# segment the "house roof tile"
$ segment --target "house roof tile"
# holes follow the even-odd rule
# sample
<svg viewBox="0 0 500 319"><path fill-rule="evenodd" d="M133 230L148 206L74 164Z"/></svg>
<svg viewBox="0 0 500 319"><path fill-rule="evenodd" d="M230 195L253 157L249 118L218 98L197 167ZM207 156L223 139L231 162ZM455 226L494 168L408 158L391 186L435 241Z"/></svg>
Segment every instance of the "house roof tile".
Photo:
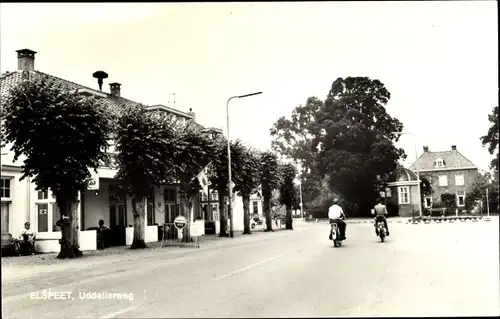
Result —
<svg viewBox="0 0 500 319"><path fill-rule="evenodd" d="M109 111L119 116L125 109L135 106L141 105L142 104L120 97L114 96L108 93L102 92L76 83L68 80L62 79L58 77L38 71L30 71L30 76L47 76L58 84L62 84L66 86L71 90L83 89L100 94L106 94L106 98L104 100L105 105L108 107ZM0 92L1 96L5 96L11 88L18 83L22 81L22 71L15 71L5 75L0 78Z"/></svg>
<svg viewBox="0 0 500 319"><path fill-rule="evenodd" d="M411 165L410 169L414 171L417 167L420 170L425 170L436 169L435 164L436 159L443 159L446 168L475 167L474 163L469 160L457 150L451 150L449 151L425 152Z"/></svg>

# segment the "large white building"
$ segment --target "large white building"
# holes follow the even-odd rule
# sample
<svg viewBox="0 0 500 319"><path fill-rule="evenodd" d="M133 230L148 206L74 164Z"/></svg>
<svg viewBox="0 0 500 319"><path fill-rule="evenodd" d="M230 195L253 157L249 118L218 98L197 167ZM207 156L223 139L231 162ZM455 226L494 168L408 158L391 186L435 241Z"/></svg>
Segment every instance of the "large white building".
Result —
<svg viewBox="0 0 500 319"><path fill-rule="evenodd" d="M40 252L59 252L58 240L62 234L55 224L60 215L55 200L50 191L35 191L35 185L28 179L20 180L23 157L14 162L13 154L8 144L1 152L1 234L11 233L16 238L23 228L24 223L29 221L37 234L36 249ZM112 163L104 163L97 173L95 187L80 194L79 212L80 216L80 245L82 250L96 250L96 234L94 228L98 226L98 221L102 219L111 229L114 246L131 244L133 237L133 220L131 198L125 194L119 192L115 178L117 171ZM126 108L140 104L122 97L119 83L111 83L109 93L94 89L35 70L35 52L28 49L18 50L18 70L4 74L0 77L0 92L3 97L10 88L21 81L23 71L31 77L45 75L68 86L82 94L93 95L104 100L110 111L119 115ZM145 238L147 243L159 240L161 224L172 222L179 213L180 200L177 184L153 188L147 199L147 209ZM194 201L191 224L192 234L205 234L205 228L214 225L218 234L219 228L218 216L219 208L217 203L203 210L199 195ZM174 108L159 104L147 107L150 111L162 112L174 117L180 122L195 121L195 115L192 111L184 112ZM233 202L234 214L234 230L243 230L243 210L241 198L237 197ZM261 197L254 197L251 202L258 202L257 209L262 213ZM208 128L207 133L222 134L222 129ZM112 145L106 152L113 153Z"/></svg>

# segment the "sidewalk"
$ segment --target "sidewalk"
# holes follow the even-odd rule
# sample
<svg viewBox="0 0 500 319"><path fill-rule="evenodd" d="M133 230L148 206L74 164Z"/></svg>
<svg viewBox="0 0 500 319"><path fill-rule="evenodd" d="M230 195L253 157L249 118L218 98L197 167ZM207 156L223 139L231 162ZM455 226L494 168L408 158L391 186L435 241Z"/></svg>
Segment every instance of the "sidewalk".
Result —
<svg viewBox="0 0 500 319"><path fill-rule="evenodd" d="M81 269L101 266L113 263L124 263L157 258L160 256L163 258L174 258L174 257L191 255L211 249L225 247L231 247L242 242L250 242L261 240L265 237L272 236L273 232L255 231L250 235L243 235L241 231L234 232L234 238L224 237L220 237L217 235L204 235L200 241L200 248L190 247L168 246L162 246L161 241L147 244L148 248L144 249L132 250L128 246L112 247L101 250L89 251L83 251L83 258L61 260L56 258L59 253L51 253L17 257L1 257L2 275L2 280L12 280L19 279L39 274ZM280 233L280 228L275 230Z"/></svg>

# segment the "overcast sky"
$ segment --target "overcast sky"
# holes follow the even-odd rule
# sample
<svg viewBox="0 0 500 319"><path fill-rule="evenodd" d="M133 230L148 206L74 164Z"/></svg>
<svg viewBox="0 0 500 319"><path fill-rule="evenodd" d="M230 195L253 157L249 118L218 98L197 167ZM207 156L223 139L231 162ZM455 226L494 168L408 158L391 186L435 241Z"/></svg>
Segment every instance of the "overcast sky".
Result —
<svg viewBox="0 0 500 319"><path fill-rule="evenodd" d="M202 125L225 128L225 103L230 96L262 91L262 95L231 102L231 138L239 138L258 148L270 148L269 128L281 115L289 116L294 108L311 96L325 98L333 81L338 77L365 76L381 80L393 95L387 107L389 113L403 122L406 130L416 135L418 154L422 153L422 145L428 145L431 151L449 150L453 144L480 168L487 169L491 156L481 145L479 137L485 134L490 125L486 116L498 102L498 22L496 1L400 2L192 3L46 4L0 4L1 31L0 68L2 73L17 69L16 50L26 48L37 51L35 69L98 89L93 72L103 70L110 74L103 88L108 91L110 82L122 83L122 97L148 104L168 104L175 92L176 108L187 112L191 107ZM415 158L413 137L408 134L400 143L412 162Z"/></svg>

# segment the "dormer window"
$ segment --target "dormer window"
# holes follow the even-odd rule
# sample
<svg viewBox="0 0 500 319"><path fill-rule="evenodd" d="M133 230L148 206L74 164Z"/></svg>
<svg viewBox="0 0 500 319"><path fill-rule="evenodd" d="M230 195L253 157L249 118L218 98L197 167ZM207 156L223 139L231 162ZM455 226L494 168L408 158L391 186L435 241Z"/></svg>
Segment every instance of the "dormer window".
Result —
<svg viewBox="0 0 500 319"><path fill-rule="evenodd" d="M435 160L435 166L436 168L440 168L445 167L445 164L443 159L439 158Z"/></svg>

